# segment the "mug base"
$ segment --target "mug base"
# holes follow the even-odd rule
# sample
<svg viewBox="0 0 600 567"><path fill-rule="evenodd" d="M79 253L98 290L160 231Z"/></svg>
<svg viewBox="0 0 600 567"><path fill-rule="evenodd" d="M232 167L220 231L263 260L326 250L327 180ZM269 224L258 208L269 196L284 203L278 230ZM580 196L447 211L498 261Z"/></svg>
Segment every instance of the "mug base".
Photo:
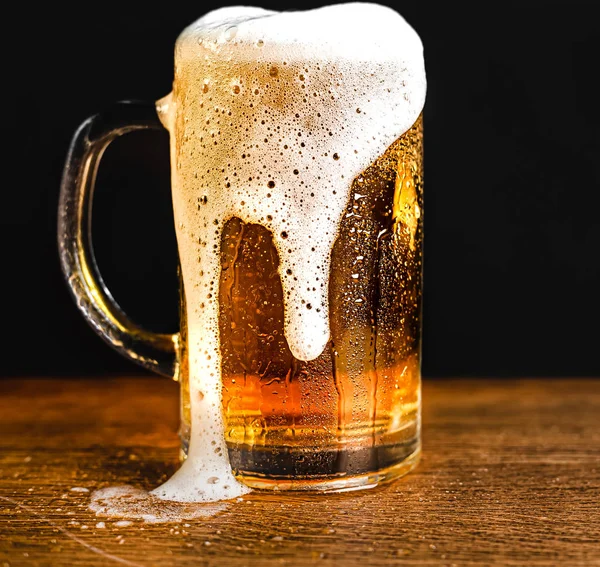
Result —
<svg viewBox="0 0 600 567"><path fill-rule="evenodd" d="M236 478L241 482L254 489L277 491L313 491L325 493L350 491L373 488L381 484L403 476L415 468L420 459L421 453L420 443L412 443L411 452L405 453L402 459L396 458L392 464L387 463L381 466L381 449L371 450L368 456L364 450L357 454L338 452L336 456L336 461L344 470L333 471L329 474L304 474L296 469L292 474L262 474L255 471L244 470L236 467L236 450L230 452L230 457ZM352 465L356 461L365 463L365 457L372 465L379 460L379 466L360 470ZM396 453L403 448L395 446L393 451Z"/></svg>

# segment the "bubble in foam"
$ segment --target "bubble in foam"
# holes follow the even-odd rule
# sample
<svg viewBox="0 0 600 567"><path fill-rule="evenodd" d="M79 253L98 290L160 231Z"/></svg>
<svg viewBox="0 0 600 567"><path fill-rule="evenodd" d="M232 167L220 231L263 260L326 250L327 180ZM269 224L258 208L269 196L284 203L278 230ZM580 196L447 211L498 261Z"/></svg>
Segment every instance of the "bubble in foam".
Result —
<svg viewBox="0 0 600 567"><path fill-rule="evenodd" d="M350 194L352 180L413 125L424 105L425 77L421 40L412 28L392 9L374 4L342 4L304 12L279 13L252 7L228 7L211 12L184 30L176 44L175 91L156 106L171 135L173 203L188 312L188 337L190 354L191 436L188 459L173 478L153 492L156 497L183 501L234 498L249 490L234 479L228 461L221 404L221 391L218 294L214 290L220 276L220 230L230 217L268 226L281 259L279 268L284 294L284 332L293 356L304 361L318 358L329 340L328 291L331 252Z"/></svg>

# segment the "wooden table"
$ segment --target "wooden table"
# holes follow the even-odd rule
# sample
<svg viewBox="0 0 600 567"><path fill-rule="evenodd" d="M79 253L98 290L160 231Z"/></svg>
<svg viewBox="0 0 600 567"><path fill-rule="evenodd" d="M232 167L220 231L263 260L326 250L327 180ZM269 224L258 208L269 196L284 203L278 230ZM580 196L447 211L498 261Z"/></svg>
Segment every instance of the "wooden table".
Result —
<svg viewBox="0 0 600 567"><path fill-rule="evenodd" d="M55 566L139 565L291 566L488 565L600 565L600 379L555 380L426 380L424 387L424 454L416 471L390 485L367 491L333 495L313 495L254 493L228 504L220 514L198 521L153 525L136 521L127 527L96 516L88 510L90 493L71 489L93 489L127 482L147 489L156 486L177 468L178 385L161 378L128 378L0 380L0 567L26 565Z"/></svg>

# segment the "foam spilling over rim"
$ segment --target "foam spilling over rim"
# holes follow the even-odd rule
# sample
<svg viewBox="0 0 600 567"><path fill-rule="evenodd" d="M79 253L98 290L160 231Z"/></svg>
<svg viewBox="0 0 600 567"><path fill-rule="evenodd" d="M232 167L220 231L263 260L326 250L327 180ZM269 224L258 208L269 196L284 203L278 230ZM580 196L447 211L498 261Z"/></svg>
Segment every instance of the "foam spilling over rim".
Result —
<svg viewBox="0 0 600 567"><path fill-rule="evenodd" d="M304 12L279 13L252 7L228 7L211 12L184 30L176 43L174 92L158 103L159 115L171 133L173 203L187 308L191 415L191 435L188 459L172 478L152 493L159 498L182 501L212 501L237 497L249 489L235 480L229 464L221 402L221 362L219 324L220 245L223 226L233 217L269 228L279 255L279 269L284 295L284 331L291 352L298 360L314 360L325 349L330 337L328 294L331 250L350 197L352 181L413 125L423 108L426 88L422 46L417 34L397 12L378 4L339 4Z"/></svg>

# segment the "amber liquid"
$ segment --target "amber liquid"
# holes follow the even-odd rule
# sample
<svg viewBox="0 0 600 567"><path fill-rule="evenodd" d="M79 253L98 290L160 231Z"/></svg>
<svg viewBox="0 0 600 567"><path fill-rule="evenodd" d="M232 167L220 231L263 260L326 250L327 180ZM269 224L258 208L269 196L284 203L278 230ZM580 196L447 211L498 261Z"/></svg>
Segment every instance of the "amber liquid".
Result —
<svg viewBox="0 0 600 567"><path fill-rule="evenodd" d="M237 477L251 485L269 488L307 488L332 479L373 478L378 482L406 472L418 458L420 427L420 353L422 274L422 117L380 157L353 181L350 197L333 250L329 286L329 312L331 336L327 349L316 359L307 363L292 357L283 329L284 299L278 268L279 258L269 230L233 217L225 225L221 245L221 273L219 291L223 394L222 400L230 462ZM182 346L180 374L182 389L182 439L184 450L189 439L190 410L185 329L185 303L182 299Z"/></svg>

